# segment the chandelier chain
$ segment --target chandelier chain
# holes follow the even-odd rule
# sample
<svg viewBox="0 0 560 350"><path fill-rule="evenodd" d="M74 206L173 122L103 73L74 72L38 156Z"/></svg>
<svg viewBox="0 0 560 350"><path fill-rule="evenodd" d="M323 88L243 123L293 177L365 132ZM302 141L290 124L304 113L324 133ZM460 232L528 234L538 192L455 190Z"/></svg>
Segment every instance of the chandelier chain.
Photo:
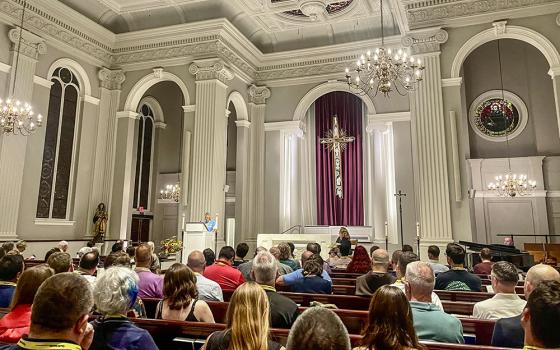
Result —
<svg viewBox="0 0 560 350"><path fill-rule="evenodd" d="M26 8L27 1L23 2L22 14L20 24L19 36L18 41L16 52L16 55L14 71L14 76L11 95L15 95L15 88L17 77L19 62L21 46L22 42L23 32L24 19Z"/></svg>

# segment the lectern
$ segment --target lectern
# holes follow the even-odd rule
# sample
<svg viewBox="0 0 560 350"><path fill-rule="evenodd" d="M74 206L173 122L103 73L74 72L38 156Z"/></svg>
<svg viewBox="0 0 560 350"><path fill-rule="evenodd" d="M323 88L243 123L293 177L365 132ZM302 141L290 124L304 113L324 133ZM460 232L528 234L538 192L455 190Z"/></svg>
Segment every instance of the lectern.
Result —
<svg viewBox="0 0 560 350"><path fill-rule="evenodd" d="M182 262L186 265L188 256L192 251L197 250L202 251L207 248L215 249L215 232L208 232L206 225L204 223L196 222L191 223L186 223L184 228L183 235L183 239Z"/></svg>

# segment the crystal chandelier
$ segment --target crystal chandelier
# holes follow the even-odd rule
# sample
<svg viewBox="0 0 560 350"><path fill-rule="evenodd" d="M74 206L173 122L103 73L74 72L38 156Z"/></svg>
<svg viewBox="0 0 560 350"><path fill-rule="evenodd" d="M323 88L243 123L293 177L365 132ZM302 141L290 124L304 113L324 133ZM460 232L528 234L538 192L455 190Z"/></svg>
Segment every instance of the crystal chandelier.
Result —
<svg viewBox="0 0 560 350"><path fill-rule="evenodd" d="M160 199L167 200L172 200L178 203L181 195L181 192L179 184L175 184L177 185L167 185L164 190L160 190Z"/></svg>
<svg viewBox="0 0 560 350"><path fill-rule="evenodd" d="M413 57L404 49L394 49L384 47L384 29L383 6L383 0L380 0L381 26L381 47L371 51L367 51L365 55L361 55L356 63L356 67L352 71L347 67L345 73L346 81L352 92L361 95L368 95L373 98L380 92L387 97L394 90L403 96L416 88L418 83L423 79L423 72L425 68L421 60Z"/></svg>
<svg viewBox="0 0 560 350"><path fill-rule="evenodd" d="M23 28L26 5L24 1L22 12L21 22L15 60L14 78L12 84L10 97L3 101L0 98L0 132L8 135L12 134L17 135L22 135L26 136L34 132L36 128L42 126L42 116L40 114L35 117L31 105L26 102L22 102L14 97L15 91L15 86L17 79L18 66L23 34Z"/></svg>
<svg viewBox="0 0 560 350"><path fill-rule="evenodd" d="M500 45L500 40L498 40L497 50L498 54L499 68L501 88L501 95L502 103L500 103L501 112L504 118L506 127L505 131L506 147L507 151L508 171L505 175L499 175L495 177L495 182L490 182L488 185L488 189L501 197L512 197L528 195L536 188L537 182L533 180L529 180L526 174L513 174L511 170L511 163L508 133L508 121L505 109L507 104L505 103L503 81L502 67Z"/></svg>

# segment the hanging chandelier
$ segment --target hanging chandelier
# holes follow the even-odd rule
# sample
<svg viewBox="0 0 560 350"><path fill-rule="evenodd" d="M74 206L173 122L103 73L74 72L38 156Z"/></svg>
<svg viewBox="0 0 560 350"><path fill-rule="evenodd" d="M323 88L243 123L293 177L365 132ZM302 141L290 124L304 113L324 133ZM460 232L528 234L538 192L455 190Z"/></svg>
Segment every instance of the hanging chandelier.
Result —
<svg viewBox="0 0 560 350"><path fill-rule="evenodd" d="M179 184L175 184L177 185L167 185L164 190L160 190L160 199L167 200L172 200L178 203L181 195L181 192Z"/></svg>
<svg viewBox="0 0 560 350"><path fill-rule="evenodd" d="M26 102L22 102L18 99L14 97L15 93L15 87L17 79L18 66L23 34L23 29L26 6L26 2L24 2L23 7L18 41L17 46L15 62L14 77L12 84L10 97L4 101L0 99L0 132L7 135L22 135L26 136L34 132L36 128L41 126L43 121L41 114L35 116L31 105Z"/></svg>
<svg viewBox="0 0 560 350"><path fill-rule="evenodd" d="M495 177L495 182L490 182L488 185L488 189L501 197L509 197L524 196L529 194L537 187L537 182L533 180L529 180L526 174L516 174L512 173L508 133L509 129L508 124L509 121L507 116L506 109L507 104L504 97L504 92L502 68L500 44L500 40L498 40L498 55L501 91L501 102L499 105L506 125L505 132L506 146L507 154L508 170L505 175L499 175Z"/></svg>
<svg viewBox="0 0 560 350"><path fill-rule="evenodd" d="M423 72L425 68L421 60L415 58L408 53L406 49L393 49L384 47L384 31L383 0L380 0L381 28L381 46L373 51L368 51L357 60L355 68L352 71L348 68L345 69L345 75L346 81L353 93L360 95L367 95L373 98L380 92L387 98L392 91L396 91L401 95L405 95L410 91L415 90L418 84L423 78Z"/></svg>

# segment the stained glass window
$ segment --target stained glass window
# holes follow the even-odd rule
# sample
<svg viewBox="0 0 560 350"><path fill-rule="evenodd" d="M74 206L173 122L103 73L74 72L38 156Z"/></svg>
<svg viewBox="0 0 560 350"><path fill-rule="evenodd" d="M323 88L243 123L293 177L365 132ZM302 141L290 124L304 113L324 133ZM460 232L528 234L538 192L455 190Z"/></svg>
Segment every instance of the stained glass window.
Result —
<svg viewBox="0 0 560 350"><path fill-rule="evenodd" d="M60 67L55 70L51 80L53 84L51 88L41 171L36 217L41 218L68 219L69 213L69 203L72 186L73 161L75 149L75 129L78 119L78 106L80 86L77 78L68 68Z"/></svg>
<svg viewBox="0 0 560 350"><path fill-rule="evenodd" d="M494 137L499 137L511 134L519 127L520 121L520 114L516 106L510 101L506 99L496 98L491 98L482 102L476 107L474 121L477 128L486 135Z"/></svg>
<svg viewBox="0 0 560 350"><path fill-rule="evenodd" d="M154 115L153 111L147 104L143 104L139 110L138 137L136 157L135 182L134 191L133 208L137 208L142 207L148 211L150 207L151 176L153 157L154 127Z"/></svg>

